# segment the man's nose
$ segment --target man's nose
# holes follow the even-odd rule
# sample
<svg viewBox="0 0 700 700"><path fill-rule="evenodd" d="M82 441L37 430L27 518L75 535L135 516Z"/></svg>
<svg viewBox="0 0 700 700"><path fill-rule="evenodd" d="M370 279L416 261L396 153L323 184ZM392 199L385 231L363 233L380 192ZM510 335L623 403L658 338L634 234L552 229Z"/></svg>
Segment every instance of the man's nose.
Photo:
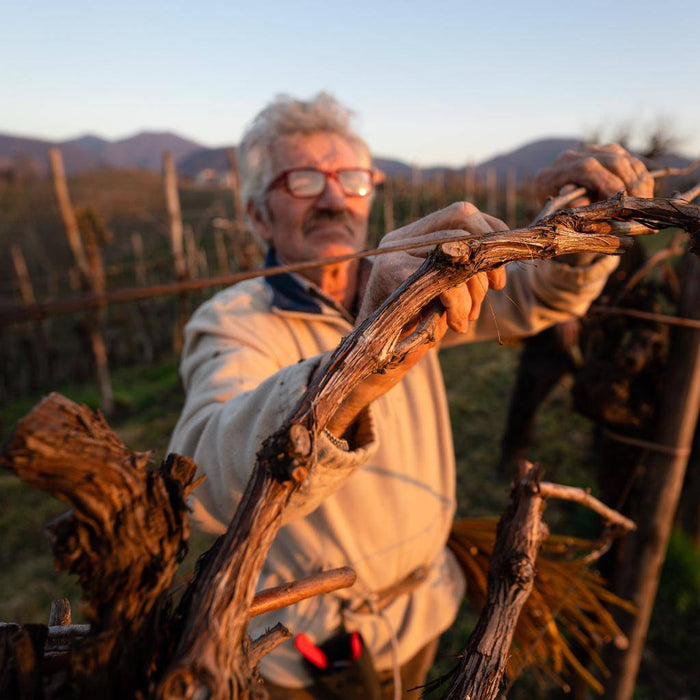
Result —
<svg viewBox="0 0 700 700"><path fill-rule="evenodd" d="M320 209L343 210L347 207L346 197L337 179L333 177L327 177L324 189L316 201L316 207Z"/></svg>

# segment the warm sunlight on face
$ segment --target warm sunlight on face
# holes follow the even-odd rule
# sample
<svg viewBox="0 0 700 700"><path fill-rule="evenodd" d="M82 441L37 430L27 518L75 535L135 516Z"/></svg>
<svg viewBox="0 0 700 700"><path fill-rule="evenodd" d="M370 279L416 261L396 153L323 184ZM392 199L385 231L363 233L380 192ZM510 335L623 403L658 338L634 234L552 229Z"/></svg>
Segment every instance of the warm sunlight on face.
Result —
<svg viewBox="0 0 700 700"><path fill-rule="evenodd" d="M289 193L284 186L273 187L268 194L268 217L259 211L254 218L255 225L262 238L273 246L282 260L291 263L351 253L362 249L365 245L371 200L368 196L371 186L357 188L358 196L348 196L337 177L327 177L323 191L317 197L299 198ZM306 136L284 137L273 146L273 181L281 173L290 169L308 167L328 171L358 168L370 168L369 156L359 154L345 139L333 133L319 133Z"/></svg>

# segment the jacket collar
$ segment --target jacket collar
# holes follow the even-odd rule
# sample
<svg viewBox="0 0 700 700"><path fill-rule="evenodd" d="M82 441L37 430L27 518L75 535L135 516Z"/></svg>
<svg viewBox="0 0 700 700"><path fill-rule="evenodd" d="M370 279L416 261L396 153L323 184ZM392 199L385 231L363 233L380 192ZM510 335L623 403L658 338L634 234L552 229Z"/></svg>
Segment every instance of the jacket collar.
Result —
<svg viewBox="0 0 700 700"><path fill-rule="evenodd" d="M329 307L339 314L348 322L354 323L354 318L345 309L322 293L315 285L295 274L282 273L265 278L265 282L272 290L272 306L285 311L318 314L324 314L324 306ZM265 262L265 269L275 267L283 264L278 257L274 248L270 247L266 253Z"/></svg>

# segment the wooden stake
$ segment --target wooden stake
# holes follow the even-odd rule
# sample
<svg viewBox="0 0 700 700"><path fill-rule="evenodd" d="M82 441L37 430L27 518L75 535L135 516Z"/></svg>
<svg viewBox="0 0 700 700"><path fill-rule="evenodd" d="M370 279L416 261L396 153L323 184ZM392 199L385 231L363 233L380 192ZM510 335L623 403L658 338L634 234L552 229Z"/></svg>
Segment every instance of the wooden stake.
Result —
<svg viewBox="0 0 700 700"><path fill-rule="evenodd" d="M80 272L78 268L73 266L68 269L68 281L70 290L74 292L79 292L81 288L81 278Z"/></svg>
<svg viewBox="0 0 700 700"><path fill-rule="evenodd" d="M217 228L214 234L215 248L219 273L224 274L230 272L228 253L224 236L224 232L221 228Z"/></svg>
<svg viewBox="0 0 700 700"><path fill-rule="evenodd" d="M94 236L88 236L88 250L86 251L76 215L70 200L61 153L58 149L51 149L49 154L54 190L68 241L74 257L80 280L80 287L85 291L98 295L104 295L105 289L104 270L98 244ZM102 409L106 415L110 415L114 408L112 387L109 372L106 348L101 329L99 311L92 311L87 314L86 323L95 364L98 384L100 389Z"/></svg>
<svg viewBox="0 0 700 700"><path fill-rule="evenodd" d="M11 245L11 253L22 300L26 304L34 304L36 301L33 288L24 256L20 247L16 242Z"/></svg>
<svg viewBox="0 0 700 700"><path fill-rule="evenodd" d="M639 611L636 616L626 616L621 625L630 642L628 650L612 651L609 665L613 676L607 685L605 697L611 700L629 700L632 696L659 581L700 409L700 329L678 327L675 331L669 353L662 402L659 410L655 441L663 449L646 451L645 460L644 492L638 497L640 517L638 533L628 538L624 545L614 584L615 594L632 601ZM688 252L685 261L679 316L700 320L700 259Z"/></svg>
<svg viewBox="0 0 700 700"><path fill-rule="evenodd" d="M387 177L383 184L383 206L385 229L385 234L395 229L394 210L393 181Z"/></svg>
<svg viewBox="0 0 700 700"><path fill-rule="evenodd" d="M475 169L473 163L469 163L466 168L465 173L464 191L465 201L472 203L475 203Z"/></svg>
<svg viewBox="0 0 700 700"><path fill-rule="evenodd" d="M144 287L148 284L147 283L146 267L144 257L144 250L142 237L139 232L133 232L131 236L132 249L134 254L134 274L136 285Z"/></svg>
<svg viewBox="0 0 700 700"><path fill-rule="evenodd" d="M493 216L498 216L498 181L496 169L491 167L486 170L486 193L487 199L486 212Z"/></svg>
<svg viewBox="0 0 700 700"><path fill-rule="evenodd" d="M67 238L76 264L85 281L90 279L90 267L86 256L75 213L70 200L61 151L55 147L49 151L49 159L54 191Z"/></svg>
<svg viewBox="0 0 700 700"><path fill-rule="evenodd" d="M36 388L45 387L50 375L50 357L49 344L44 322L38 320L33 324L35 341L33 352L29 353L33 367L32 376L35 380ZM24 256L19 245L15 243L11 245L11 253L23 304L35 304L36 300L33 287Z"/></svg>
<svg viewBox="0 0 700 700"><path fill-rule="evenodd" d="M187 269L187 274L189 279L196 279L199 277L198 272L198 249L194 237L194 233L191 225L187 224L184 227L184 238L185 258Z"/></svg>
<svg viewBox="0 0 700 700"><path fill-rule="evenodd" d="M165 197L169 223L169 229L175 276L179 280L187 279L187 267L184 255L183 228L175 167L172 154L166 151L163 156Z"/></svg>
<svg viewBox="0 0 700 700"><path fill-rule="evenodd" d="M163 156L165 197L168 215L170 237L175 277L177 281L184 281L188 278L186 261L184 255L183 226L177 184L177 177L172 154L166 151ZM187 294L180 294L178 301L178 309L176 321L173 333L173 350L178 357L182 350L184 326L189 314Z"/></svg>
<svg viewBox="0 0 700 700"><path fill-rule="evenodd" d="M70 602L68 598L61 598L52 601L49 619L49 626L64 626L71 625L72 615Z"/></svg>
<svg viewBox="0 0 700 700"><path fill-rule="evenodd" d="M512 166L507 172L505 197L506 201L506 222L510 228L515 228L517 224L516 219L517 188L516 170Z"/></svg>
<svg viewBox="0 0 700 700"><path fill-rule="evenodd" d="M439 169L435 174L434 182L436 206L437 209L442 209L445 205L446 200L445 187L445 172Z"/></svg>
<svg viewBox="0 0 700 700"><path fill-rule="evenodd" d="M412 167L411 180L411 194L410 213L409 217L410 221L416 220L420 215L421 172L420 169L415 163Z"/></svg>
<svg viewBox="0 0 700 700"><path fill-rule="evenodd" d="M207 252L203 249L199 249L197 255L197 263L199 272L202 278L209 278L209 266Z"/></svg>
<svg viewBox="0 0 700 700"><path fill-rule="evenodd" d="M230 184L233 202L234 216L234 220L238 225L245 226L245 210L241 195L239 169L237 153L236 148L227 148L226 153L229 164L229 168Z"/></svg>
<svg viewBox="0 0 700 700"><path fill-rule="evenodd" d="M146 343L145 348L146 356L143 361L153 361L156 355L158 345L152 317L149 307L141 301L137 301L136 306L140 320L144 330L143 337ZM144 255L144 248L142 236L139 232L133 232L131 236L132 249L134 254L134 277L137 286L144 288L148 285L147 270Z"/></svg>

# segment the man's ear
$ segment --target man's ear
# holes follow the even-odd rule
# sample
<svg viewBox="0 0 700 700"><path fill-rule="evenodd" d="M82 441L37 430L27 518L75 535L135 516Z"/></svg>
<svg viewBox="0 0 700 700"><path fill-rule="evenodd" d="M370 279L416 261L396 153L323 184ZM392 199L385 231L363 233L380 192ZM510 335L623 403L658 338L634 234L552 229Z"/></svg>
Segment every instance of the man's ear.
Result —
<svg viewBox="0 0 700 700"><path fill-rule="evenodd" d="M255 205L253 201L249 201L246 208L249 219L258 236L266 243L271 243L272 235L269 223L269 218L266 212L263 211Z"/></svg>

